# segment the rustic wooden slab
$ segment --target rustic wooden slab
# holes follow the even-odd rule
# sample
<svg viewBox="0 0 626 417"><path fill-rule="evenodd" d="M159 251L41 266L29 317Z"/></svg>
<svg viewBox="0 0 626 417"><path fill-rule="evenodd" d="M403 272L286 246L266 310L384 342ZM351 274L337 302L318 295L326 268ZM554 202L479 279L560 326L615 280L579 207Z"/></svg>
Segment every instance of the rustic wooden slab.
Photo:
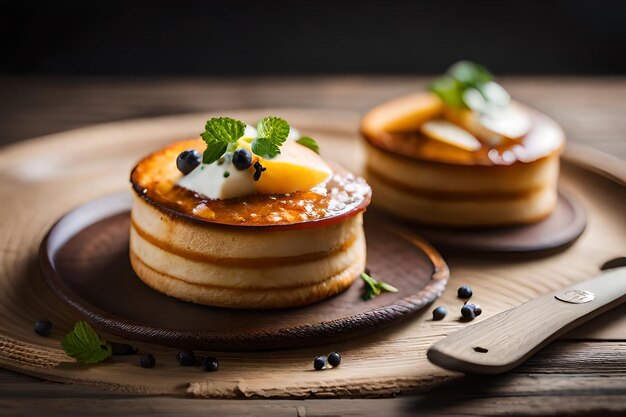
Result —
<svg viewBox="0 0 626 417"><path fill-rule="evenodd" d="M265 350L304 347L339 341L374 331L408 317L434 301L443 291L449 276L449 270L442 258L428 243L415 237L407 238L380 217L373 217L366 213L364 222L367 242L367 268L371 275L398 288L398 292L389 292L368 301L362 299L363 283L359 280L347 290L327 300L300 308L265 310L243 310L213 307L185 302L155 291L140 280L131 267L129 257L129 240L131 197L129 191L97 199L70 212L55 224L43 242L40 253L43 270L48 282L56 294L101 330L107 330L117 336L180 348L234 351Z"/></svg>
<svg viewBox="0 0 626 417"><path fill-rule="evenodd" d="M437 383L460 376L430 365L424 353L433 342L464 324L457 320L461 302L456 297L456 288L463 283L475 288L473 301L483 306L483 318L520 304L538 295L585 279L597 273L599 266L608 259L622 255L626 242L623 208L626 200L623 186L566 163L560 185L584 204L589 216L588 229L571 248L554 256L530 260L450 257L451 281L438 303L449 306L450 314L441 322L431 321L429 312L418 313L414 318L362 338L311 348L269 352L215 353L221 360L221 371L211 374L177 366L175 359L176 349L138 343L140 349L156 354L157 367L150 370L137 368L135 357L120 357L88 368L74 364L60 351L59 340L79 317L50 291L39 272L37 248L46 231L57 218L74 207L98 197L128 188L128 173L138 157L165 143L197 133L208 115L193 115L116 123L81 129L28 142L6 149L0 155L0 211L8 220L0 224L0 366L53 380L93 385L126 392L163 393L218 397L346 397L387 396L430 388ZM272 109L259 111L228 112L233 116L252 121L268 114L281 115L322 143L322 153L352 169L359 167L363 159L362 151L356 144L357 114L325 111ZM621 340L626 333L625 310L620 308L602 324L594 320L580 337L592 337L598 330L603 338ZM312 372L312 357L339 349L344 357L341 367L323 372ZM32 322L45 316L56 324L51 337L43 338L33 334Z"/></svg>

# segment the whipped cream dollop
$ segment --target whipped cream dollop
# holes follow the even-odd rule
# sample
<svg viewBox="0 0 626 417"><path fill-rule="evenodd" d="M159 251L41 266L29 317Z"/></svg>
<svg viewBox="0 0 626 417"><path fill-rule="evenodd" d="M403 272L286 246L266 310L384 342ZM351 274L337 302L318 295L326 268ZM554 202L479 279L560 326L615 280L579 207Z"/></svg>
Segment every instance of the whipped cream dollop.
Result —
<svg viewBox="0 0 626 417"><path fill-rule="evenodd" d="M311 172L328 171L328 177L331 171L315 153L304 147L295 143L291 144L282 145L286 152L271 160L264 160L255 156L265 168L285 175L261 174L263 181L254 181L255 168L251 167L243 170L236 169L231 160L232 154L228 155L222 160L207 164L202 163L187 175L181 177L176 183L179 186L211 199L227 199L246 196L269 189L281 189L280 184L273 188L271 181L283 183L283 189L289 175L306 175L307 171L298 170L298 168L309 168ZM241 139L248 140L242 144L247 145L252 138L256 138L257 132L254 127L247 125ZM286 141L295 141L301 137L297 129L291 128ZM311 176L314 178L320 178L319 174ZM314 170L313 165L320 166ZM264 175L270 179L263 178Z"/></svg>

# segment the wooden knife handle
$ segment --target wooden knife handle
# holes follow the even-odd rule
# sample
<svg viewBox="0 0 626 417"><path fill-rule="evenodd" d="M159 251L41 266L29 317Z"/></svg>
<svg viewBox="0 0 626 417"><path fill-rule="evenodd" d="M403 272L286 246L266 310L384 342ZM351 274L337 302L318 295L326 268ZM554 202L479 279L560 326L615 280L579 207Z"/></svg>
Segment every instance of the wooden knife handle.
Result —
<svg viewBox="0 0 626 417"><path fill-rule="evenodd" d="M502 373L516 367L552 340L607 310L617 306L626 300L626 266L605 272L597 277L539 297L514 308L457 331L435 343L427 352L428 359L435 364L445 368L467 373L480 373L493 374Z"/></svg>

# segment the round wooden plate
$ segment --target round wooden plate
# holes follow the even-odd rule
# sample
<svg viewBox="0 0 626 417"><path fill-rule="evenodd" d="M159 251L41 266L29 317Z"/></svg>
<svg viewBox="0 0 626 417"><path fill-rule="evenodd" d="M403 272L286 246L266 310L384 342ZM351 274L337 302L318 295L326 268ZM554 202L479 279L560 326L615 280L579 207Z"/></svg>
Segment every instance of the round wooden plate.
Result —
<svg viewBox="0 0 626 417"><path fill-rule="evenodd" d="M576 241L581 235L586 227L587 217L585 210L580 201L573 196L559 191L557 204L552 214L542 221L527 225L474 229L476 228L460 229L440 228L424 226L408 226L446 254L451 253L475 254L479 253L535 256L552 254L564 250Z"/></svg>
<svg viewBox="0 0 626 417"><path fill-rule="evenodd" d="M76 309L95 326L126 338L178 347L219 350L256 350L308 346L346 338L377 329L407 316L435 300L444 290L449 274L448 267L438 253L423 240L403 236L377 217L365 216L368 267L372 275L398 288L397 293L386 293L367 301L361 299L363 284L359 279L346 291L327 300L305 307L283 310L242 310L212 307L184 302L155 291L143 283L132 270L129 260L130 194L122 193L99 199L73 210L54 225L43 242L40 251L43 270L49 284L58 296Z"/></svg>

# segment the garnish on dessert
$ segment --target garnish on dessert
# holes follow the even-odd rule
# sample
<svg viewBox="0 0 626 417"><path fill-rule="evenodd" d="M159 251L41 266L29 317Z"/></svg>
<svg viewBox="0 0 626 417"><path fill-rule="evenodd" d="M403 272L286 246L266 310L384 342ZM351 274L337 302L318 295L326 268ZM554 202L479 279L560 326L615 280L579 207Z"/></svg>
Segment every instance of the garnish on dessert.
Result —
<svg viewBox="0 0 626 417"><path fill-rule="evenodd" d="M315 140L309 137L300 137L295 140L289 140L291 129L289 125L284 119L269 115L258 122L255 129L241 121L225 117L208 119L201 137L207 146L203 153L201 163L198 157L199 153L193 149L182 152L177 159L177 167L184 176L178 181L178 185L213 199L225 199L244 196L256 193L267 194L285 194L297 191L307 190L323 182L330 176L331 170L318 155L319 147ZM235 169L230 168L231 162Z"/></svg>
<svg viewBox="0 0 626 417"><path fill-rule="evenodd" d="M303 136L296 140L296 142L310 149L316 153L319 154L319 146L316 141L312 138L307 136Z"/></svg>
<svg viewBox="0 0 626 417"><path fill-rule="evenodd" d="M443 112L446 119L464 129L470 134L491 146L498 145L507 140L518 140L526 134L530 127L530 121L527 116L511 103L511 98L507 91L494 81L492 74L482 66L468 61L460 61L452 66L444 76L434 81L430 86L430 90L440 98L444 105ZM430 134L422 128L422 133L434 139L440 140L441 136L437 137ZM460 141L461 146L466 142Z"/></svg>
<svg viewBox="0 0 626 417"><path fill-rule="evenodd" d="M392 133L412 133L419 132L426 138L470 152L475 152L484 147L494 147L512 141L518 141L530 131L530 119L512 100L506 90L494 81L492 74L482 66L468 61L460 61L449 68L445 75L435 80L429 87L430 93L425 94L421 93L395 99L380 105L369 112L367 119L367 129L373 132L380 131Z"/></svg>
<svg viewBox="0 0 626 417"><path fill-rule="evenodd" d="M132 169L131 182L135 193L131 215L130 242L130 261L139 278L157 291L193 303L232 308L285 308L311 304L344 291L351 286L365 266L366 246L362 215L370 201L371 190L365 180L338 166L331 170L317 152L320 148L311 137L303 137L282 118L271 116L264 118L254 127L234 119L222 117L208 120L201 138L190 138L169 145L145 157ZM177 358L182 365L195 363L192 353L184 351ZM209 371L217 366L208 360L203 366Z"/></svg>
<svg viewBox="0 0 626 417"><path fill-rule="evenodd" d="M113 355L111 344L105 340L100 339L98 335L86 321L80 321L75 324L74 329L63 337L61 344L65 352L71 357L77 359L78 363L91 364L98 363Z"/></svg>
<svg viewBox="0 0 626 417"><path fill-rule="evenodd" d="M360 275L365 284L364 287L364 291L362 297L365 300L369 300L379 295L383 292L396 292L399 290L391 285L382 281L375 279L365 272L362 272Z"/></svg>

